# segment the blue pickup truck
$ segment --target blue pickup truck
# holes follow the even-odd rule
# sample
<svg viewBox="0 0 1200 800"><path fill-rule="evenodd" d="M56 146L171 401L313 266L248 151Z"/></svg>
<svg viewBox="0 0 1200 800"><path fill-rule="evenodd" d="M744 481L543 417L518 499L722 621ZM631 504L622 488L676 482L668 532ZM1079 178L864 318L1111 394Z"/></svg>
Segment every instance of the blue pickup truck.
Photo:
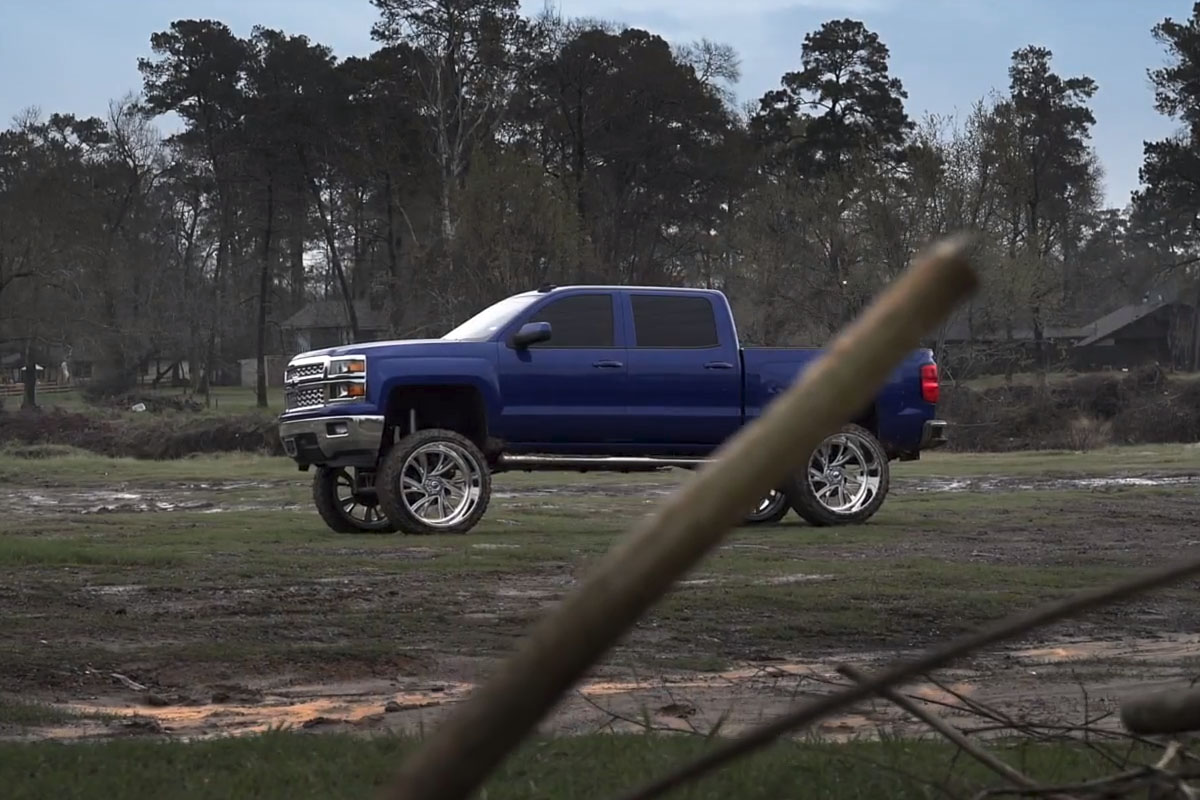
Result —
<svg viewBox="0 0 1200 800"><path fill-rule="evenodd" d="M358 343L304 353L291 360L285 374L286 407L278 430L285 449L303 471L315 466L312 495L321 518L335 532L467 533L488 509L492 474L509 470L628 472L697 467L796 379L818 350L740 346L729 301L717 290L615 286L546 286L496 302L438 339ZM807 459L807 466L747 511L746 524L776 523L791 510L814 525L858 524L876 513L888 492L891 460L916 460L922 451L945 444L946 423L935 418L939 387L937 367L928 349L911 352L869 407L854 410L852 422L822 442Z"/></svg>

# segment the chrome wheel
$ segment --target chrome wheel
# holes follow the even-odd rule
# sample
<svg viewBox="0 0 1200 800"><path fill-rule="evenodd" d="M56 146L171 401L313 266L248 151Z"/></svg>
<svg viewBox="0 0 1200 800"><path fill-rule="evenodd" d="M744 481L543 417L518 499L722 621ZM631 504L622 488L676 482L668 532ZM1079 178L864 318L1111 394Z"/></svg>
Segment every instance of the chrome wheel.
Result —
<svg viewBox="0 0 1200 800"><path fill-rule="evenodd" d="M383 511L376 494L361 491L358 478L364 477L344 468L318 467L313 478L313 497L316 508L321 518L332 531L345 534L366 533L393 533L398 529Z"/></svg>
<svg viewBox="0 0 1200 800"><path fill-rule="evenodd" d="M777 490L773 490L763 497L751 513L745 517L745 524L757 524L778 522L786 515L789 508L789 499L784 493Z"/></svg>
<svg viewBox="0 0 1200 800"><path fill-rule="evenodd" d="M826 510L838 515L854 514L870 505L883 487L885 464L880 459L878 449L863 441L854 433L841 432L833 435L824 440L810 458L807 471L807 482L814 498Z"/></svg>
<svg viewBox="0 0 1200 800"><path fill-rule="evenodd" d="M337 506L351 523L365 531L388 525L388 520L379 508L377 499L363 497L356 492L354 479L347 470L341 469L336 472L334 483L334 496Z"/></svg>
<svg viewBox="0 0 1200 800"><path fill-rule="evenodd" d="M454 527L470 516L479 503L483 489L483 468L473 454L451 442L440 441L425 444L413 450L404 461L400 471L400 498L409 513L427 527L438 529Z"/></svg>

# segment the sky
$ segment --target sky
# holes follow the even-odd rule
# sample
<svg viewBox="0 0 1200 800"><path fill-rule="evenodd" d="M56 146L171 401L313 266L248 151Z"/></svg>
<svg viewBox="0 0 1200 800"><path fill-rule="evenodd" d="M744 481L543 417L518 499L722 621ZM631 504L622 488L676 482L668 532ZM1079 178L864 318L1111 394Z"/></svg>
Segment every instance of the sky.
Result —
<svg viewBox="0 0 1200 800"><path fill-rule="evenodd" d="M551 0L565 17L593 17L644 28L678 44L706 38L735 46L742 59L742 79L735 89L741 101L752 101L779 84L781 74L798 68L803 36L828 19L847 17L862 20L891 49L891 72L906 86L908 114L966 115L975 101L994 90L1006 90L1011 52L1030 43L1051 48L1055 70L1067 77L1086 73L1100 86L1092 105L1097 121L1092 138L1104 168L1107 204L1122 208L1137 185L1143 142L1168 136L1177 125L1156 112L1146 70L1163 65L1166 56L1149 31L1164 17L1187 18L1192 0ZM368 32L377 15L369 0L0 0L0 124L29 108L103 116L110 100L141 88L136 59L149 54L149 36L179 18L219 19L244 36L257 24L308 35L343 56L366 54L375 47ZM546 0L523 0L526 12L537 13Z"/></svg>

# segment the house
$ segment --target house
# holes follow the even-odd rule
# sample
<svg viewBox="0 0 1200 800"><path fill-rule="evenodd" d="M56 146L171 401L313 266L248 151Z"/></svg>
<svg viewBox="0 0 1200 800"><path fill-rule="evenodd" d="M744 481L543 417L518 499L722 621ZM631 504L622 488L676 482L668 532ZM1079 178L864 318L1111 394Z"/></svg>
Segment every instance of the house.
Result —
<svg viewBox="0 0 1200 800"><path fill-rule="evenodd" d="M339 299L325 299L311 302L279 325L284 338L284 347L293 354L355 342L344 302ZM385 338L389 328L386 311L374 309L365 299L353 302L359 330L358 341L367 341Z"/></svg>
<svg viewBox="0 0 1200 800"><path fill-rule="evenodd" d="M1131 368L1151 363L1186 369L1191 367L1194 310L1191 306L1160 296L1154 300L1123 306L1081 328L1085 336L1074 344L1071 355L1071 366L1080 370Z"/></svg>
<svg viewBox="0 0 1200 800"><path fill-rule="evenodd" d="M1082 326L1044 326L1042 333L1042 347L1047 363L1080 371L1133 368L1152 363L1183 369L1190 368L1194 312L1191 306L1177 301L1173 295L1148 295L1139 303L1127 304ZM994 325L972 326L961 312L942 327L937 338L945 353L944 358L962 373L986 374L1000 372L1008 368L1020 370L1033 364L1036 348L1034 332L1028 325L1016 326L1010 331Z"/></svg>
<svg viewBox="0 0 1200 800"><path fill-rule="evenodd" d="M265 356L265 363L267 386L272 387L282 386L287 360L284 356ZM257 386L257 358L239 359L240 386L253 388Z"/></svg>

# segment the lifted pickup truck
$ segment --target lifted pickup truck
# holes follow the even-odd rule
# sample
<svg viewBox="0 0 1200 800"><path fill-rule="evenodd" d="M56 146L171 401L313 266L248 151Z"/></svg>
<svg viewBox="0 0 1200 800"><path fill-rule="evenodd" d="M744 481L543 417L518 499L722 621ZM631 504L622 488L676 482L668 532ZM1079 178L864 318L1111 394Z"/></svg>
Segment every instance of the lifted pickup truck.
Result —
<svg viewBox="0 0 1200 800"><path fill-rule="evenodd" d="M614 286L545 287L499 300L439 339L361 343L308 352L295 357L285 369L286 405L278 430L285 449L303 471L314 466L314 504L325 523L336 532L466 533L480 521L489 503L492 474L508 470L633 472L698 466L789 385L820 352L814 349L741 347L727 297L711 290ZM928 349L909 354L870 406L853 414L853 422L823 441L809 456L806 467L748 511L746 523L778 522L791 509L813 525L861 523L877 513L889 489L889 460L917 460L921 451L944 444L946 424L934 418L939 388L937 367Z"/></svg>

